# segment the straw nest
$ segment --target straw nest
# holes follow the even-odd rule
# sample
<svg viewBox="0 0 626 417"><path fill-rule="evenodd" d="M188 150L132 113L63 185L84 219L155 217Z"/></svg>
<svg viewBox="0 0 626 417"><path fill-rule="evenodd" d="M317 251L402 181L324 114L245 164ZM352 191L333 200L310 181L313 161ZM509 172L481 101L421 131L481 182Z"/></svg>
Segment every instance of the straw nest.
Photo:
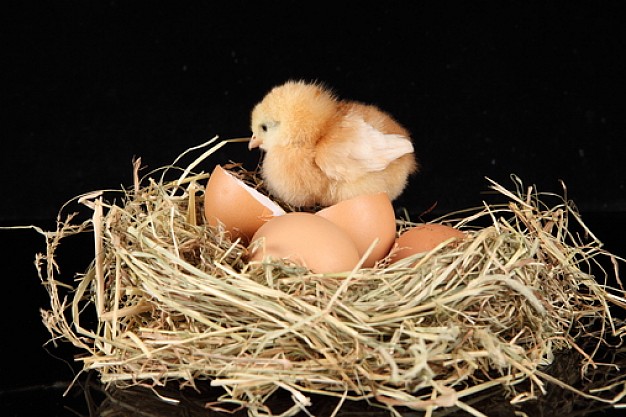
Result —
<svg viewBox="0 0 626 417"><path fill-rule="evenodd" d="M463 399L495 386L507 386L511 402L524 401L542 394L546 382L560 383L543 371L558 350L577 349L580 339L598 338L596 350L585 354L584 368L594 364L594 354L606 335L626 335L626 326L612 316L610 307L625 309L624 291L605 285L608 274L596 258L608 257L616 267L610 273L618 284L617 264L623 260L603 250L601 243L585 225L570 202L558 196L538 193L533 187L525 188L517 178L513 192L491 181L491 188L507 201L435 219L465 231L468 237L456 245L444 245L393 264L384 261L372 269L356 269L346 274L314 274L290 263L246 263L247 249L218 228L204 226L202 216L203 187L210 175L193 172L208 156L228 141L201 145L208 148L184 170L166 167L141 180L136 162L134 187L114 193L117 203L107 200L108 193L96 192L78 199L93 212L90 219L79 223L73 215L59 218L57 231L45 232L49 250L38 258L40 276L49 293L51 304L41 315L54 340L66 340L82 350L77 358L85 369L97 369L103 382L118 386L142 384L155 386L177 379L183 387L205 378L225 392L211 407L242 406L252 415L272 415L266 401L275 391L287 390L294 404L281 415L294 415L310 404L309 392L338 397L340 401L364 399L397 413L398 406L427 411L451 405L482 416ZM96 256L88 270L71 282L60 282L54 255L63 238L85 232L93 233ZM409 220L398 220L398 231L414 225ZM625 392L617 397L599 400L617 403ZM198 146L183 153L188 156L203 148ZM605 274L598 280L591 270ZM556 198L552 207L543 201Z"/></svg>

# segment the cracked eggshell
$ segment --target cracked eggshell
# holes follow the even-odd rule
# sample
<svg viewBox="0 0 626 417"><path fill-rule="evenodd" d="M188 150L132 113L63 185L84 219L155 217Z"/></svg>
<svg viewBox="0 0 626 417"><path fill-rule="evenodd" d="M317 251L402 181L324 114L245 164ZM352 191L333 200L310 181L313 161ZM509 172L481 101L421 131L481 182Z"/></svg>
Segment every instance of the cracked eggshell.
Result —
<svg viewBox="0 0 626 417"><path fill-rule="evenodd" d="M216 226L221 223L230 234L231 241L240 238L246 243L263 224L273 217L285 214L284 210L274 202L256 190L249 186L221 167L217 165L210 176L205 190L204 209L207 223L212 226Z"/></svg>
<svg viewBox="0 0 626 417"><path fill-rule="evenodd" d="M391 201L386 193L377 193L358 196L341 202L316 212L316 215L326 218L344 230L353 240L361 258L367 251L374 241L378 238L378 242L364 262L362 267L373 267L376 262L387 256L393 245L396 235L395 213Z"/></svg>
<svg viewBox="0 0 626 417"><path fill-rule="evenodd" d="M315 273L333 273L350 271L355 267L360 259L358 252L352 240L341 228L325 218L309 213L293 212L272 219L260 227L251 240L249 261L261 261L267 259L285 259L308 268Z"/></svg>
<svg viewBox="0 0 626 417"><path fill-rule="evenodd" d="M415 254L430 251L443 242L449 239L462 239L466 236L464 232L449 226L441 224L432 223L430 224L425 224L413 227L403 232L396 240L397 250L392 253L391 261L395 262Z"/></svg>

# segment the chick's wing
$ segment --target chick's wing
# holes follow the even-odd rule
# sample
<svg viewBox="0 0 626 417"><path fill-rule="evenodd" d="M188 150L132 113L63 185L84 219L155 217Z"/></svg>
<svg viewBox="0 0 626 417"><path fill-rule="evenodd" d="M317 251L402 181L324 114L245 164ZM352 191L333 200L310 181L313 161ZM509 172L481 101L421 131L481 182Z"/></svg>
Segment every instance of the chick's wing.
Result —
<svg viewBox="0 0 626 417"><path fill-rule="evenodd" d="M344 181L354 180L370 172L385 170L390 163L404 155L413 152L413 145L408 137L397 134L387 134L382 132L366 122L363 118L356 115L348 117L341 122L341 126L330 134L326 139L317 146L315 162L327 176L335 180Z"/></svg>

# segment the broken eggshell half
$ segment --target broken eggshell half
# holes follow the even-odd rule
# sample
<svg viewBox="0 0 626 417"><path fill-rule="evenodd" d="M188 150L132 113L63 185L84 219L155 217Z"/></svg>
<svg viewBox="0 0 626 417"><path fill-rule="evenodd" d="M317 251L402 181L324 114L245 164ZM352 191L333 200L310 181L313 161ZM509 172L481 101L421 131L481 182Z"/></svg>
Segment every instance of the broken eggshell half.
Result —
<svg viewBox="0 0 626 417"><path fill-rule="evenodd" d="M266 222L273 217L284 215L285 211L269 198L253 188L249 186L219 165L217 165L210 176L205 191L204 208L206 220L209 225L216 227L221 223L230 236L231 240L241 239L244 244L248 243L256 231Z"/></svg>

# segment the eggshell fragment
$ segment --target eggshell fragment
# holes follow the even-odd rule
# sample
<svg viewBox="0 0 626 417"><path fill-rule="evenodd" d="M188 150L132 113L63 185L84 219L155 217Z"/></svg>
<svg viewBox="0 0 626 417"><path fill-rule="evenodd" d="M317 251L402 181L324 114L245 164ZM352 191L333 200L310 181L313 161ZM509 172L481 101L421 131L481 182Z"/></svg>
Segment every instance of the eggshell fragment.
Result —
<svg viewBox="0 0 626 417"><path fill-rule="evenodd" d="M377 243L370 254L363 263L363 267L373 267L377 261L387 256L394 242L396 234L395 215L392 203L386 193L376 193L374 194L362 195L336 204L318 211L317 215L326 218L340 227L349 235L354 242L360 257L364 255L374 241L378 239Z"/></svg>
<svg viewBox="0 0 626 417"><path fill-rule="evenodd" d="M229 232L232 240L240 238L246 243L263 224L271 218L285 214L283 209L271 200L243 182L217 164L211 175L205 190L204 208L206 219L209 225L216 226L221 222L224 226L225 230Z"/></svg>
<svg viewBox="0 0 626 417"><path fill-rule="evenodd" d="M443 242L451 238L462 239L465 237L465 233L459 230L446 225L433 223L421 225L411 228L402 233L396 240L398 250L393 253L391 258L392 262L395 262L415 254L430 251Z"/></svg>
<svg viewBox="0 0 626 417"><path fill-rule="evenodd" d="M309 213L293 212L272 219L260 227L252 238L250 261L260 261L268 258L273 259L285 259L306 267L315 273L326 273L343 272L351 270L355 267L360 259L356 248L351 238L339 227L325 218Z"/></svg>

